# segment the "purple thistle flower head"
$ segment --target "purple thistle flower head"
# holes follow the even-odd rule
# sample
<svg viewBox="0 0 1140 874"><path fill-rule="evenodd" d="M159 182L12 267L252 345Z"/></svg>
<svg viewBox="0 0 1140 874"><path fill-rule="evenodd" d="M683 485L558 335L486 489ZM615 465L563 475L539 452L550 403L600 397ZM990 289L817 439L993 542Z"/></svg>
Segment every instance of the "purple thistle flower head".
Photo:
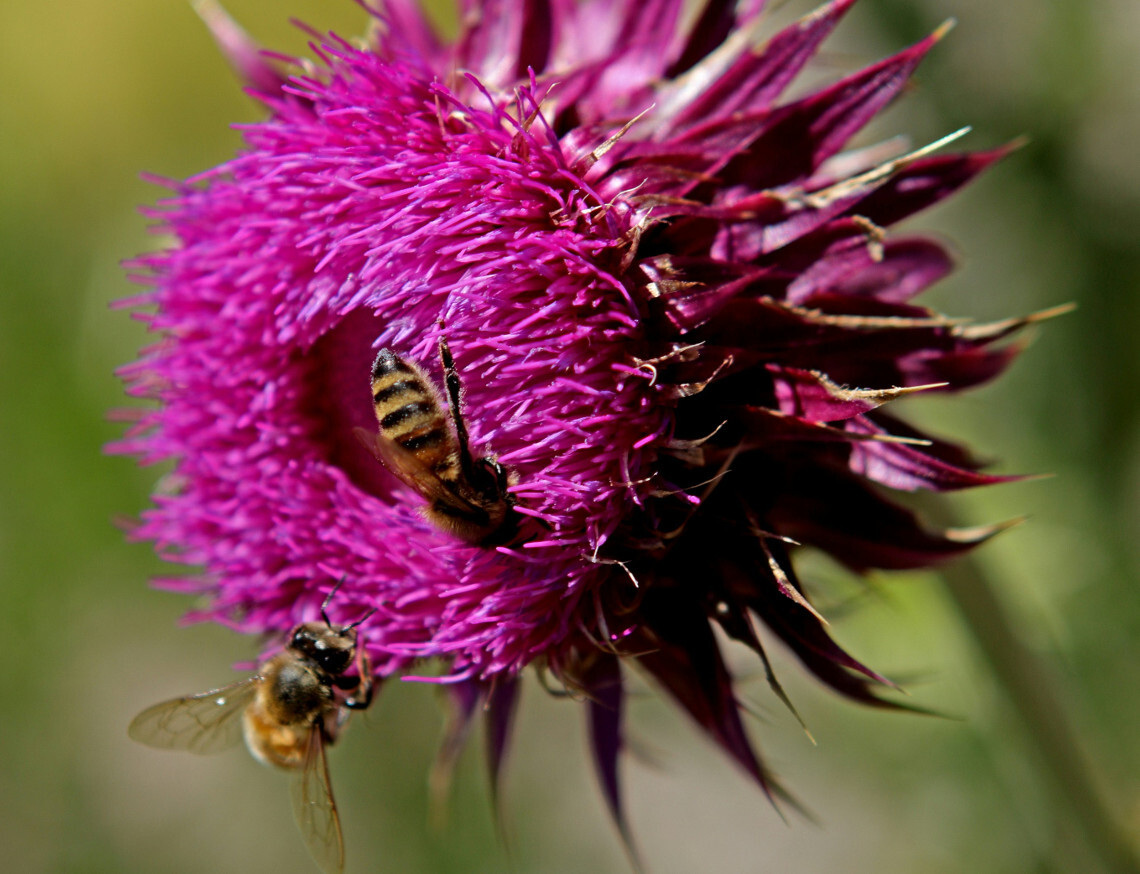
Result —
<svg viewBox="0 0 1140 874"><path fill-rule="evenodd" d="M585 699L600 779L618 821L623 662L638 664L763 786L774 786L751 748L713 626L764 656L756 617L823 682L851 699L885 705L875 688L889 683L834 644L792 569L795 544L814 545L854 570L925 567L957 555L995 530L930 531L889 492L955 489L996 482L961 448L920 435L883 408L909 391L958 391L997 376L1017 350L1003 341L1037 316L980 326L944 317L911 301L952 268L947 252L928 237L891 234L890 226L947 196L1006 153L900 152L893 143L845 152L846 143L899 93L940 33L806 97L781 95L855 0L834 0L779 33L762 34L762 3L709 0L689 23L679 1L468 0L457 40L443 41L411 0L386 0L367 46L329 36L287 77L216 10L206 16L228 56L270 110L266 121L245 128L246 149L224 165L177 184L153 214L177 242L134 263L147 291L132 300L159 339L123 372L130 394L158 401L114 449L149 462L171 459L175 470L133 533L194 573L162 584L206 596L197 617L276 637L317 614L327 591L344 581L329 611L342 620L376 609L361 632L378 676L405 673L433 658L456 703L453 742L485 703L496 768L506 742L519 672L536 662ZM357 434L396 444L377 417L369 379L379 349L411 367L447 440L465 426L471 463L419 468L407 440L382 463ZM433 501L462 502L473 465L497 462L506 476L511 529L465 538L433 521ZM453 356L458 410L449 410L441 339Z"/></svg>

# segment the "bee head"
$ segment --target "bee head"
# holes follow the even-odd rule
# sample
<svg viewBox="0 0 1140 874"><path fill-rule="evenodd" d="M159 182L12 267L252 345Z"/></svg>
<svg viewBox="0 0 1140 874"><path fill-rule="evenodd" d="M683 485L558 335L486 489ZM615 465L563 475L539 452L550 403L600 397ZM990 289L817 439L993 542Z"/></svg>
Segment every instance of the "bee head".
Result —
<svg viewBox="0 0 1140 874"><path fill-rule="evenodd" d="M506 471L501 464L490 458L481 458L472 465L470 477L470 484L478 493L486 498L496 500L504 498L507 494L508 480Z"/></svg>
<svg viewBox="0 0 1140 874"><path fill-rule="evenodd" d="M338 676L344 673L351 664L355 654L357 635L354 627L350 626L341 627L319 622L306 622L294 629L288 648L310 660L331 676Z"/></svg>

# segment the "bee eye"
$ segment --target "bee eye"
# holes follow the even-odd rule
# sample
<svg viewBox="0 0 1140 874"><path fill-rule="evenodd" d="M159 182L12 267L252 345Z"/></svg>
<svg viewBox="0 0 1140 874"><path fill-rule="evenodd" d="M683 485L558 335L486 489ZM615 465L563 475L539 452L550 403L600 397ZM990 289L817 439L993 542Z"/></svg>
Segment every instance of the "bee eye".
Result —
<svg viewBox="0 0 1140 874"><path fill-rule="evenodd" d="M315 659L325 671L335 675L341 674L347 669L351 662L353 654L351 650L337 649L325 649L315 655Z"/></svg>
<svg viewBox="0 0 1140 874"><path fill-rule="evenodd" d="M501 465L491 459L481 459L472 470L472 484L479 492L501 494L505 491L506 483L505 473Z"/></svg>

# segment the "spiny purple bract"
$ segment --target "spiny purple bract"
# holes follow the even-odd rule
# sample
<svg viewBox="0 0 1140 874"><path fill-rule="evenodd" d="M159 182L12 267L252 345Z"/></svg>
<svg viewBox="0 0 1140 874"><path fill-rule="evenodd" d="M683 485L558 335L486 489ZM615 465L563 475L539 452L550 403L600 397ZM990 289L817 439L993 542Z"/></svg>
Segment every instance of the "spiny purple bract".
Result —
<svg viewBox="0 0 1140 874"><path fill-rule="evenodd" d="M844 153L846 142L897 95L939 34L809 96L781 103L781 94L854 0L837 0L763 41L762 3L709 2L685 25L680 1L468 0L457 40L439 39L411 0L388 0L367 48L329 36L295 76L285 77L214 9L207 16L226 52L271 111L268 120L245 129L247 149L230 162L183 184L153 213L178 242L134 265L150 291L133 300L161 340L123 372L131 394L159 401L114 449L175 467L133 536L154 541L165 558L202 570L163 584L207 596L197 617L276 636L316 614L326 591L345 580L330 611L344 619L377 608L361 633L381 677L436 658L456 704L453 741L485 702L496 768L505 745L520 670L536 660L585 699L605 797L620 820L616 762L621 743L621 660L635 661L762 785L773 785L751 749L711 624L764 655L752 621L757 616L825 683L853 699L882 704L873 686L885 682L834 644L792 571L793 542L817 546L853 569L923 567L958 554L990 532L930 532L883 490L952 489L994 482L959 448L923 437L878 407L911 389L955 391L995 377L1015 352L995 344L1033 319L967 326L909 302L952 268L946 252L930 238L890 235L885 228L948 195L1006 152L935 155L931 149L902 154L890 144ZM442 333L456 358L473 452L493 456L510 470L521 536L497 548L464 544L422 517L423 499L393 478L352 435L355 427L375 431L368 377L377 348L393 349L442 381L436 349Z"/></svg>

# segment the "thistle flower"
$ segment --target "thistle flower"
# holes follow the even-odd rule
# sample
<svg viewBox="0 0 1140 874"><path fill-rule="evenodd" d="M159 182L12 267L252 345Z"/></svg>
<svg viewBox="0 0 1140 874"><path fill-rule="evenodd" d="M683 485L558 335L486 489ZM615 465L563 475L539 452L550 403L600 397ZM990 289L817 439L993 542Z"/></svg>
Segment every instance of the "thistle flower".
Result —
<svg viewBox="0 0 1140 874"><path fill-rule="evenodd" d="M977 326L942 316L911 301L952 268L944 247L923 236L891 234L890 226L947 196L1009 151L934 155L941 144L903 154L894 142L845 152L846 143L895 97L942 32L803 98L781 96L854 0L834 0L777 34L764 34L763 1L708 0L690 23L680 2L467 1L458 39L443 41L410 0L386 0L366 45L328 36L287 76L213 6L205 14L228 56L270 111L266 121L245 128L246 149L226 164L180 183L152 214L177 242L133 265L148 290L130 302L160 339L122 372L130 394L158 401L113 449L148 462L172 460L174 471L132 534L195 572L159 584L205 598L194 617L273 637L316 615L326 592L345 580L330 611L346 618L377 610L361 633L378 676L408 675L430 659L457 706L443 759L453 756L476 712L488 714L493 772L505 752L520 671L536 663L585 701L600 784L621 825L617 761L622 744L622 663L645 672L766 790L780 792L752 749L713 626L751 648L767 666L756 617L823 683L855 701L887 706L879 690L892 685L836 645L793 571L796 544L813 545L853 570L926 567L959 554L995 530L931 531L889 493L950 490L996 482L960 447L922 435L883 408L909 391L954 392L996 377L1017 351L1000 343L1037 317ZM377 429L368 379L377 350L388 349L443 385L437 350L442 336L453 353L472 452L496 459L508 473L518 534L500 546L472 544L430 522L422 498L383 467L353 434Z"/></svg>

